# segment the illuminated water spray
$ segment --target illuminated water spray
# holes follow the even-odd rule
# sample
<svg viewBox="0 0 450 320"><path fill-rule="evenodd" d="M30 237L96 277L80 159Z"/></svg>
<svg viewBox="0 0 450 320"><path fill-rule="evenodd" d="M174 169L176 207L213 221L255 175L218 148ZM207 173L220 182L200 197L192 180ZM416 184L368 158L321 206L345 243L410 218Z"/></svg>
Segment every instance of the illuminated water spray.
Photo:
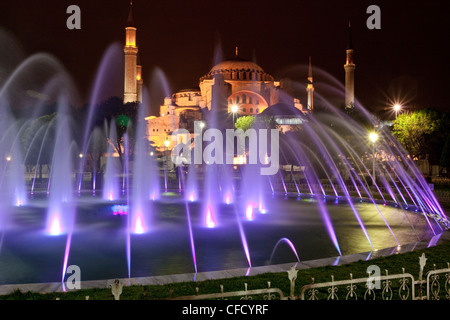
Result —
<svg viewBox="0 0 450 320"><path fill-rule="evenodd" d="M245 214L246 219L250 221L254 219L254 212L255 204L250 202L251 203L248 203L246 207Z"/></svg>
<svg viewBox="0 0 450 320"><path fill-rule="evenodd" d="M191 250L195 273L197 273L197 263L196 259L195 246L193 233L191 221L190 211L188 203L185 200L185 204L187 219L188 223L189 235Z"/></svg>
<svg viewBox="0 0 450 320"><path fill-rule="evenodd" d="M227 192L225 195L224 202L227 204L231 204L233 200L232 197L231 192Z"/></svg>
<svg viewBox="0 0 450 320"><path fill-rule="evenodd" d="M276 250L280 243L286 243L295 255L296 257L298 262L300 262L300 260L295 247L293 243L287 238L281 238L275 245L270 257L270 261L272 261L273 256Z"/></svg>
<svg viewBox="0 0 450 320"><path fill-rule="evenodd" d="M57 124L57 133L53 156L51 175L49 181L50 186L49 202L47 212L47 224L46 229L49 235L59 235L67 232L72 229L74 211L67 209L68 205L72 202L73 198L72 172L71 147L69 133L69 123L65 113L65 108L66 104L62 103L58 117Z"/></svg>
<svg viewBox="0 0 450 320"><path fill-rule="evenodd" d="M106 160L106 167L104 176L103 189L103 199L111 201L114 201L120 198L119 175L120 171L119 164L119 158L114 156L114 148L111 143L109 143L107 152L108 156ZM114 121L111 121L110 132L109 137L110 141L114 141L117 139L116 126Z"/></svg>
<svg viewBox="0 0 450 320"><path fill-rule="evenodd" d="M210 205L208 205L206 210L205 221L205 226L209 228L213 228L216 226L216 222L214 218L214 215L212 209Z"/></svg>
<svg viewBox="0 0 450 320"><path fill-rule="evenodd" d="M246 258L248 262L250 269L252 266L251 261L250 252L247 241L243 226L242 225L240 218L238 214L237 206L235 204L234 208L237 224L239 231L240 236ZM248 274L250 270L247 270L247 274Z"/></svg>
<svg viewBox="0 0 450 320"><path fill-rule="evenodd" d="M47 233L52 236L57 236L63 234L63 229L61 219L59 213L58 215L59 209L58 211L52 214L51 215L50 221L49 225L47 229Z"/></svg>

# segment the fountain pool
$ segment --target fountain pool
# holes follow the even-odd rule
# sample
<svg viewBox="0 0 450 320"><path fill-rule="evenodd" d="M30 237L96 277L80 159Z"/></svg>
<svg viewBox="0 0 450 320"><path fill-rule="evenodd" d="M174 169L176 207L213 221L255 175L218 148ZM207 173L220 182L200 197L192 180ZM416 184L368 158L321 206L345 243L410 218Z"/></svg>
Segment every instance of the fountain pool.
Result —
<svg viewBox="0 0 450 320"><path fill-rule="evenodd" d="M75 211L75 226L71 235L70 253L66 251L69 234L51 235L46 231L47 194L37 195L26 206L10 208L15 211L1 235L0 260L0 284L10 284L61 281L62 268L72 264L80 266L82 281L114 278L139 277L243 268L275 264L297 262L297 254L300 261L338 256L338 252L330 239L320 216L318 202L323 203L329 212L341 253L348 254L371 251L371 246L355 218L349 205L342 199L305 196L268 194L264 214L256 210L250 221L246 214L246 207L235 204L221 204L216 218L218 222L216 228L208 228L203 222L201 202L186 202L183 196L177 193L167 193L157 201L149 201L145 204L151 209L153 217L151 225L144 234L130 233L130 253L127 252L127 223L130 216L127 205L120 201L112 202L90 195L81 195L72 204L67 203L64 210ZM359 201L354 202L375 250L396 246L396 241L380 216L381 211L401 245L432 237L433 233L423 215L413 211L379 205Z"/></svg>

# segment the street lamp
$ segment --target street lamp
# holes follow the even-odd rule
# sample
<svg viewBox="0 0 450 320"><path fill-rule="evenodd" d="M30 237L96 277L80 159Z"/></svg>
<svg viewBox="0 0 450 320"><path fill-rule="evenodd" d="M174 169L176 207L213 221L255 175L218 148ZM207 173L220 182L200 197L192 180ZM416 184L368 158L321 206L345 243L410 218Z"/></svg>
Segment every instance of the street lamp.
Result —
<svg viewBox="0 0 450 320"><path fill-rule="evenodd" d="M231 110L233 117L233 130L235 126L235 115L239 110L239 109L238 105L232 105Z"/></svg>
<svg viewBox="0 0 450 320"><path fill-rule="evenodd" d="M167 136L164 142L165 147L166 159L166 169L168 169L168 149L170 145L170 141Z"/></svg>
<svg viewBox="0 0 450 320"><path fill-rule="evenodd" d="M401 105L397 103L397 104L394 105L393 108L395 112L396 118L397 120L398 113L401 111L402 107Z"/></svg>
<svg viewBox="0 0 450 320"><path fill-rule="evenodd" d="M372 172L374 184L376 183L375 168L375 144L379 137L379 136L376 132L372 132L369 134L369 138L372 143L372 147L373 165L373 170Z"/></svg>

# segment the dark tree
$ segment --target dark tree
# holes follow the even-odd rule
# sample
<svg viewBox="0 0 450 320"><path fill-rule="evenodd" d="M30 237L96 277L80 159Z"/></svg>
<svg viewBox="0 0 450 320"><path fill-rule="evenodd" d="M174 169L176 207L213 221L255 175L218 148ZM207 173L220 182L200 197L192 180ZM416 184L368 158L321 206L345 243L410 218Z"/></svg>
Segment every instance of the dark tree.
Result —
<svg viewBox="0 0 450 320"><path fill-rule="evenodd" d="M446 137L445 143L441 154L440 161L440 166L445 167L447 172L447 175L450 179L450 135Z"/></svg>
<svg viewBox="0 0 450 320"><path fill-rule="evenodd" d="M94 123L96 127L103 127L106 121L108 125L113 123L115 126L117 134L115 139L107 138L107 142L113 146L115 150L118 154L122 165L123 164L124 148L124 137L126 132L128 136L129 149L129 156L131 156L135 140L135 134L133 128L137 122L137 113L139 105L136 103L130 103L124 104L122 99L118 97L110 97L110 98L100 103L96 108L96 114ZM142 118L141 121L145 121Z"/></svg>

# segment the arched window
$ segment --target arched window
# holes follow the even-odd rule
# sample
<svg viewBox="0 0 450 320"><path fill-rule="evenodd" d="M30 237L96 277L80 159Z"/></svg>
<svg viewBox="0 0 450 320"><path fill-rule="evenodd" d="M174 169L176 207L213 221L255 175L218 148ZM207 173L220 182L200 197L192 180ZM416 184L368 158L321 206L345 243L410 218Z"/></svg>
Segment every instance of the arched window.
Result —
<svg viewBox="0 0 450 320"><path fill-rule="evenodd" d="M253 108L250 108L250 113L253 113Z"/></svg>
<svg viewBox="0 0 450 320"><path fill-rule="evenodd" d="M237 96L236 99L236 104L239 104L240 102L239 96Z"/></svg>
<svg viewBox="0 0 450 320"><path fill-rule="evenodd" d="M246 104L247 102L246 96L244 93L242 96L242 103Z"/></svg>
<svg viewBox="0 0 450 320"><path fill-rule="evenodd" d="M256 112L257 113L259 113L259 109L257 107Z"/></svg>

